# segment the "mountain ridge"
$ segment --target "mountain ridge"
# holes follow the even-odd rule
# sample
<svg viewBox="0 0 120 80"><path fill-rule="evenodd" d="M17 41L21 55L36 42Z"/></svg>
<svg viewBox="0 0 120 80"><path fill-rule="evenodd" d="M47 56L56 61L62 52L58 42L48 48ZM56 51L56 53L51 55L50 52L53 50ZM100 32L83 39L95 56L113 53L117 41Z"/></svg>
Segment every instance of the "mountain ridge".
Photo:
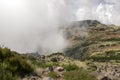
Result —
<svg viewBox="0 0 120 80"><path fill-rule="evenodd" d="M98 48L98 50L100 50L100 46L99 49L97 45L102 46L102 44L108 44L111 46L107 47L109 48L112 46L109 43L110 43L115 46L117 43L117 42L119 43L120 31L120 27L119 26L111 25L106 25L99 22L95 20L84 20L86 21L81 21L85 23L81 24L83 25L75 25L74 24L71 26L67 28L66 29L65 34L66 32L67 39L71 42L73 47L70 48L77 47L73 49L77 49L75 51L81 52L82 54L81 50L82 51L84 52L83 47L84 49L86 48L91 49L92 46L93 49L91 50L94 50ZM74 56L75 58L74 54L75 56L76 52L74 53L70 53L73 51L66 50L65 53L69 55L70 54ZM81 30L82 28L80 27L85 27L81 32ZM120 45L118 43L118 45L119 47ZM77 53L77 57L79 56ZM82 23L80 21L80 24ZM86 26L86 24L87 25L87 29ZM90 54L92 53L90 52L89 52ZM85 53L87 52L86 50ZM82 35L83 33L83 37ZM78 23L79 24L79 21ZM85 34L87 35L84 35Z"/></svg>
<svg viewBox="0 0 120 80"><path fill-rule="evenodd" d="M99 22L95 20L86 20L84 21L80 21L74 22L71 26L71 24L64 28L64 33L66 40L70 42L70 45L62 52L52 53L48 55L45 54L45 55L37 53L32 53L20 54L11 50L7 48L0 47L0 71L2 72L4 69L4 76L0 72L0 78L3 80L11 79L12 80L120 80L120 28L119 26L111 25L106 25Z"/></svg>

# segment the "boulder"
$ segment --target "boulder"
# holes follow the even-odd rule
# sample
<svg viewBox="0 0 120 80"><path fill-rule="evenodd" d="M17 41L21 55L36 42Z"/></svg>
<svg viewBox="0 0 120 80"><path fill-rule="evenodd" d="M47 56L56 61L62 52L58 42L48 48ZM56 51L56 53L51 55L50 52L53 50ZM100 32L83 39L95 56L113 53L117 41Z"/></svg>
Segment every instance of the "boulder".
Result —
<svg viewBox="0 0 120 80"><path fill-rule="evenodd" d="M48 77L44 77L43 80L55 80L52 78Z"/></svg>
<svg viewBox="0 0 120 80"><path fill-rule="evenodd" d="M64 68L62 67L58 67L57 66L56 71L60 72L64 71Z"/></svg>

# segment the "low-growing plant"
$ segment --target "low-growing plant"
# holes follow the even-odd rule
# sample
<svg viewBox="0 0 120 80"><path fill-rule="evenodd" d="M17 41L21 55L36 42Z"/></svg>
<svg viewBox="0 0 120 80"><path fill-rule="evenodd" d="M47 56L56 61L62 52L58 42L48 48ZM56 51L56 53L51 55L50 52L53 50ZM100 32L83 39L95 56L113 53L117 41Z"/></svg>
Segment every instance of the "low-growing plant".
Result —
<svg viewBox="0 0 120 80"><path fill-rule="evenodd" d="M48 76L54 79L58 78L57 77L57 73L55 72L52 72L48 73Z"/></svg>
<svg viewBox="0 0 120 80"><path fill-rule="evenodd" d="M13 75L12 72L11 72L7 70L1 65L0 66L0 80L16 80L16 76Z"/></svg>
<svg viewBox="0 0 120 80"><path fill-rule="evenodd" d="M70 63L66 65L62 65L62 66L66 71L70 71L77 70L80 68L76 65L74 64L70 64Z"/></svg>
<svg viewBox="0 0 120 80"><path fill-rule="evenodd" d="M5 73L4 77L2 77L6 79L1 79L4 80L15 80L13 78L16 76L22 77L26 75L27 74L33 73L34 71L34 67L33 69L32 64L29 63L26 58L22 56L18 53L10 50L11 49L5 48L0 48L0 65L3 67L1 68L0 69L2 69L3 73ZM2 76L2 73L0 73L0 76ZM6 76L9 78L10 79L7 79Z"/></svg>
<svg viewBox="0 0 120 80"><path fill-rule="evenodd" d="M97 80L94 76L88 73L87 71L83 70L79 69L81 70L68 71L64 73L64 79L67 80Z"/></svg>

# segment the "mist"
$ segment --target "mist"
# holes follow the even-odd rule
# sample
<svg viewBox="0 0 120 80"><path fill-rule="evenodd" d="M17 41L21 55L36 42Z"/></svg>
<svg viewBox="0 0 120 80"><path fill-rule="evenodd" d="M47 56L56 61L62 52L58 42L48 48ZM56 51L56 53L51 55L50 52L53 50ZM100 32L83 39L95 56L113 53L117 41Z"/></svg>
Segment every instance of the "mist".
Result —
<svg viewBox="0 0 120 80"><path fill-rule="evenodd" d="M88 19L97 20L103 23L107 24L111 24L120 25L119 20L120 22L120 0L0 0L0 44L10 48L21 53L34 52L38 51L40 53L46 53L57 52L61 51L66 48L69 44L69 43L65 38L63 31L60 28L60 27L73 21L86 20Z"/></svg>

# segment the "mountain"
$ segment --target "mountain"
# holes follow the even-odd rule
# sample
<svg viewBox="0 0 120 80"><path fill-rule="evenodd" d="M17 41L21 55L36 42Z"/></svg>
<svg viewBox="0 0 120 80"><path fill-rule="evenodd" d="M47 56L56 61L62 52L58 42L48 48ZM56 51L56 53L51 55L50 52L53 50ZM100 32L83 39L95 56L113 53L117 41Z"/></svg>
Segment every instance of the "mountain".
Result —
<svg viewBox="0 0 120 80"><path fill-rule="evenodd" d="M37 53L31 53L21 54L17 52L9 50L8 48L0 47L0 80L120 80L120 26L111 25L107 25L100 22L96 20L85 20L83 21L75 21L63 28L61 29L64 29L64 35L65 37L68 41L70 45L61 53L52 53L48 55L41 55Z"/></svg>
<svg viewBox="0 0 120 80"><path fill-rule="evenodd" d="M66 55L75 59L85 60L86 59L92 59L100 61L104 60L105 57L107 61L108 60L120 60L120 26L110 25L106 25L95 20L84 20L86 21L81 21L73 22L73 24L71 26L67 27L65 31L65 35L67 39L71 44L71 46L65 50L65 55Z"/></svg>
<svg viewBox="0 0 120 80"><path fill-rule="evenodd" d="M100 22L96 20L86 20L82 21L76 21L66 26L68 27L63 28L64 30L64 35L70 44L65 50L63 53L53 53L49 55L42 55L35 53L27 54L23 55L26 56L31 62L33 64L37 66L36 71L36 73L40 75L43 79L45 76L49 76L56 80L119 80L120 78L120 26L111 25L107 25ZM52 67L53 69L53 71L52 74L50 70L49 69L46 73L46 68L50 68ZM44 71L45 71L45 73L41 74L41 70ZM59 67L61 72L59 72L59 70L56 71ZM59 77L56 76L58 75ZM85 76L88 75L90 76Z"/></svg>

